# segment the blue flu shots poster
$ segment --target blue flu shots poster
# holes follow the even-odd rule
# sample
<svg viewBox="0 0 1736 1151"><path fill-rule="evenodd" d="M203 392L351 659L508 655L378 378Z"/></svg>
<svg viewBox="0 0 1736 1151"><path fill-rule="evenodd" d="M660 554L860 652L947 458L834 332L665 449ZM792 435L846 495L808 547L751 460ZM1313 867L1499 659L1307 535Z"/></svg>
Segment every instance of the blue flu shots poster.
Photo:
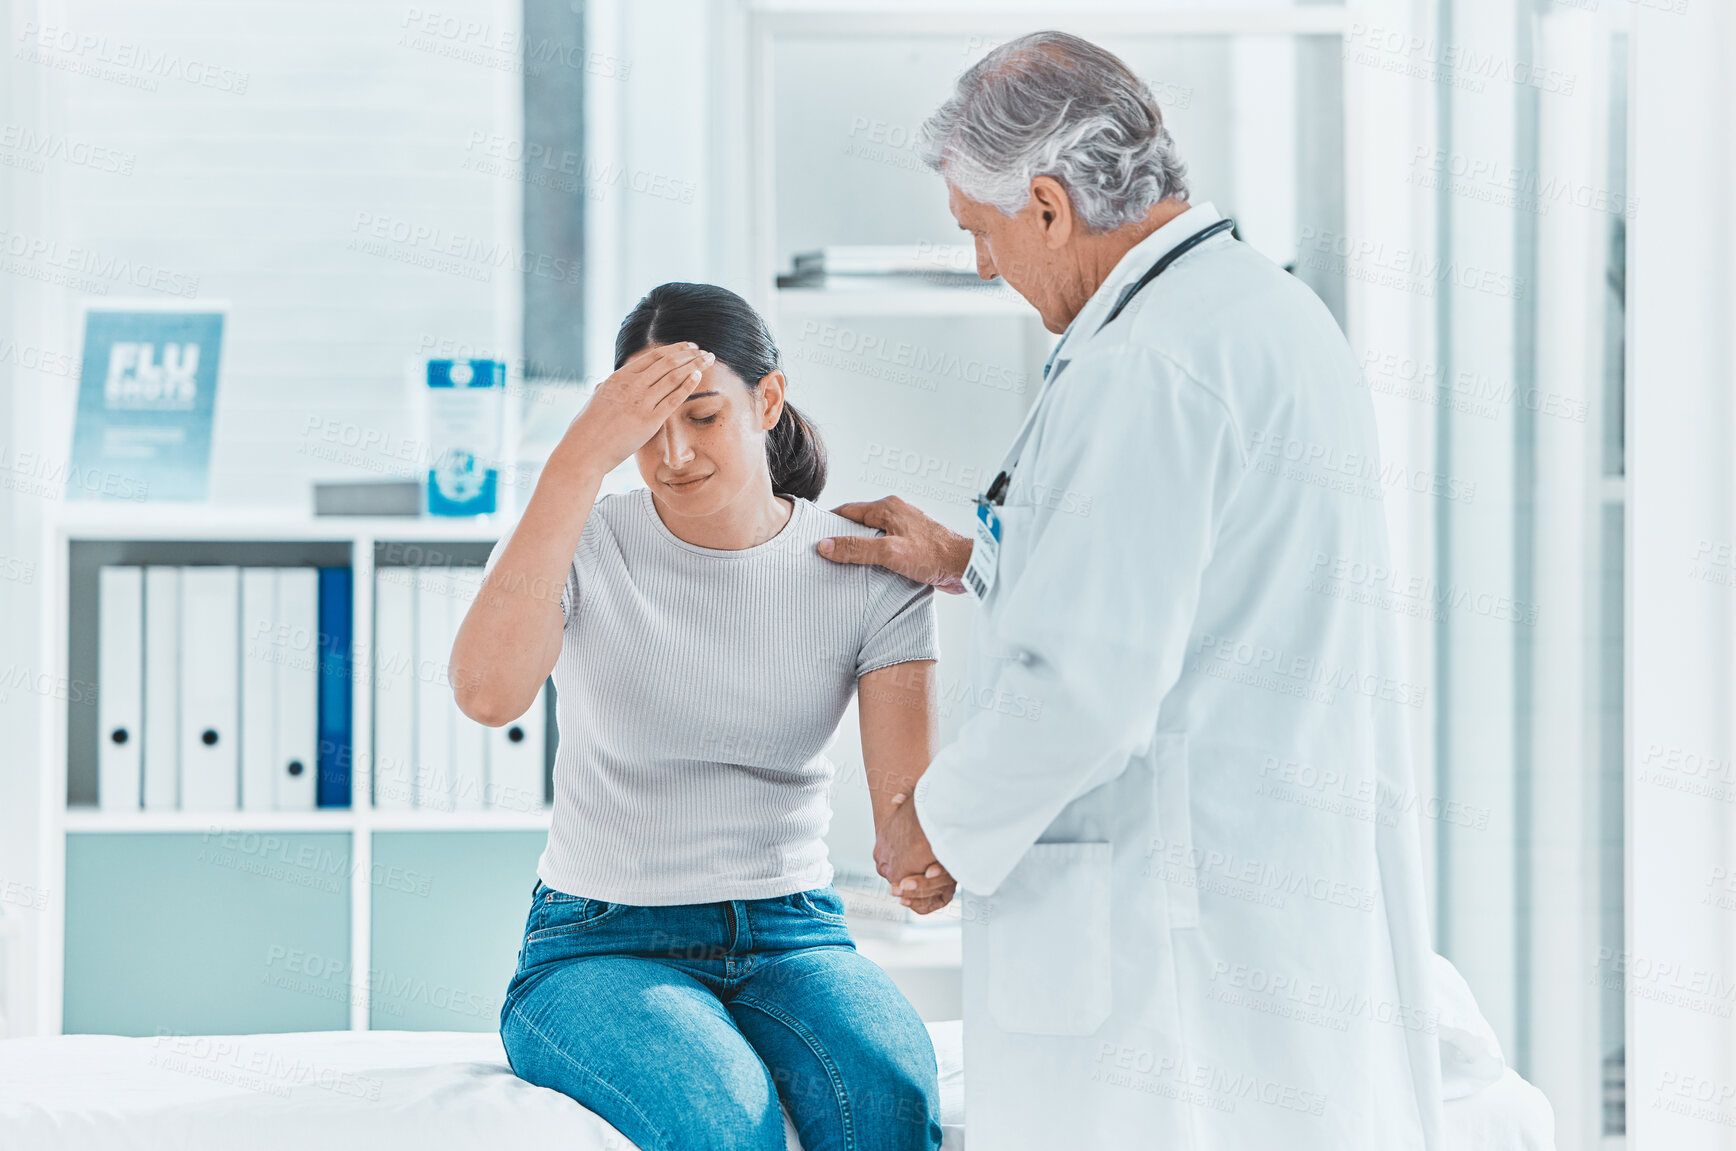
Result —
<svg viewBox="0 0 1736 1151"><path fill-rule="evenodd" d="M67 498L80 500L201 501L207 498L213 422L224 320L224 312L205 304L196 310L154 306L92 308L86 311L81 378L71 466L68 471Z"/></svg>

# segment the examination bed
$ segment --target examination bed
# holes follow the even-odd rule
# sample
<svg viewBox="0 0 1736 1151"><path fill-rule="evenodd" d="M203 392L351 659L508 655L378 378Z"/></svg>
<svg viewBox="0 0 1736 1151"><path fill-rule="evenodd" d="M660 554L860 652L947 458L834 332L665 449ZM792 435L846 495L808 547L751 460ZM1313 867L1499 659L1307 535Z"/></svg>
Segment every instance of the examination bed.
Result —
<svg viewBox="0 0 1736 1151"><path fill-rule="evenodd" d="M633 1151L633 1146L595 1115L561 1094L531 1085L512 1075L495 1034L386 1031L138 1038L86 1035L0 1041L0 1146L12 1151L454 1151L507 1146L557 1146L575 1151ZM1442 997L1440 1034L1445 1085L1446 1151L1553 1151L1553 1119L1543 1095L1503 1064L1496 1041L1468 996L1448 987ZM946 1151L965 1147L960 1023L930 1023L938 1056ZM787 1127L789 1148L800 1147Z"/></svg>

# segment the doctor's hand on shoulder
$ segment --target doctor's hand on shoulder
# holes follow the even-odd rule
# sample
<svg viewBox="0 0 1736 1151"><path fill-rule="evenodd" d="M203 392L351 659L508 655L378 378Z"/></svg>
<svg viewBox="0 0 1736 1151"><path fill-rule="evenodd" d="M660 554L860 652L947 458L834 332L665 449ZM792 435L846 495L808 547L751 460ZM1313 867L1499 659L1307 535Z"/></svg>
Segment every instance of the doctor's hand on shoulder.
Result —
<svg viewBox="0 0 1736 1151"><path fill-rule="evenodd" d="M886 533L880 537L833 537L818 542L818 553L833 562L876 565L953 595L965 592L963 577L972 549L972 539L946 529L898 496L888 496L876 501L845 504L834 509L834 513Z"/></svg>

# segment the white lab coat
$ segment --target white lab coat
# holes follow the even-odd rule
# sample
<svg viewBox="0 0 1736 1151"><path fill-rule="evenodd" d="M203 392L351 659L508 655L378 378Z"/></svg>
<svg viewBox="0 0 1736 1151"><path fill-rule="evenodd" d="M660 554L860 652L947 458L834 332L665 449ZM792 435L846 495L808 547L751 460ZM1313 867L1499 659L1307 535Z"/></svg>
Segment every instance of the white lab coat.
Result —
<svg viewBox="0 0 1736 1151"><path fill-rule="evenodd" d="M964 896L966 1099L971 1151L1150 1148L1156 1151L1405 1151L1439 1146L1440 1078L1415 793L1403 725L1423 700L1398 667L1382 495L1393 479L1378 466L1372 406L1352 353L1325 306L1299 281L1226 233L1182 256L1099 332L1115 298L1160 256L1220 214L1202 203L1132 248L1075 320L1056 357L1005 504L998 577L974 621L969 697L977 707L914 791L918 819Z"/></svg>

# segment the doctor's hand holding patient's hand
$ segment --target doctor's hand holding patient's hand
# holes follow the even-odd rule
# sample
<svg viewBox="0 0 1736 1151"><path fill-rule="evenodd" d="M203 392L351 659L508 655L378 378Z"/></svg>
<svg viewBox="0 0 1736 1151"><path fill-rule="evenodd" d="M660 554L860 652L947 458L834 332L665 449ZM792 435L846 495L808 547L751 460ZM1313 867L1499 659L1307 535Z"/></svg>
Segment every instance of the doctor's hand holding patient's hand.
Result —
<svg viewBox="0 0 1736 1151"><path fill-rule="evenodd" d="M630 358L599 385L571 425L566 436L577 441L593 464L607 472L634 455L700 384L701 375L715 360L715 356L690 342L650 347Z"/></svg>
<svg viewBox="0 0 1736 1151"><path fill-rule="evenodd" d="M963 575L971 554L972 540L938 524L898 496L889 496L873 502L845 504L833 510L836 514L887 533L881 537L834 537L819 541L818 553L834 562L878 565L921 583L929 584L944 592L958 594L964 591Z"/></svg>
<svg viewBox="0 0 1736 1151"><path fill-rule="evenodd" d="M956 881L937 860L915 816L914 805L908 802L908 796L902 793L892 798L893 810L877 834L874 857L879 873L888 880L893 893L919 914L927 914L948 905L956 890Z"/></svg>

